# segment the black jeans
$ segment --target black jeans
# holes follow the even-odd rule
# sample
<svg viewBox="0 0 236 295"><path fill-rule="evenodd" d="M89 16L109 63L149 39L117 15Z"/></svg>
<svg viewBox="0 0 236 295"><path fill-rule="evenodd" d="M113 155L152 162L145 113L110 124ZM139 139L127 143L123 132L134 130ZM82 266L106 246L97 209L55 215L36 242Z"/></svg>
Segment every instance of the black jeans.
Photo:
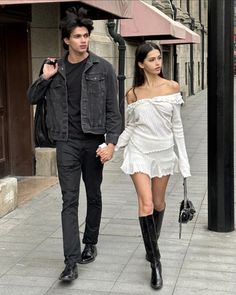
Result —
<svg viewBox="0 0 236 295"><path fill-rule="evenodd" d="M102 142L96 139L97 140L70 140L66 142L57 142L57 157L58 175L62 193L63 205L61 214L62 222L63 244L65 260L65 264L72 264L80 260L81 256L81 252L78 217L79 193L81 174L85 185L87 200L87 211L85 229L83 240L83 244L96 244L98 239L102 208L101 189L103 165L100 161L100 157L96 157L96 150Z"/></svg>

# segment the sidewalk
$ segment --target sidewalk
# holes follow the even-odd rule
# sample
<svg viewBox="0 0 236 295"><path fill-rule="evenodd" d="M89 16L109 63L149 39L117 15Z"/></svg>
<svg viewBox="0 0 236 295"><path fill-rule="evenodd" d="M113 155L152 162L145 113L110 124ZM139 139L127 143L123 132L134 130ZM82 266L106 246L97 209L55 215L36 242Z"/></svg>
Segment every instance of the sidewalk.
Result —
<svg viewBox="0 0 236 295"><path fill-rule="evenodd" d="M170 295L191 294L212 295L225 295L236 294L236 233L215 233L207 230L207 144L206 91L202 91L195 96L188 98L182 109L182 116L184 125L187 148L191 166L192 177L188 181L188 193L198 212L193 221L183 227L181 241L178 236L179 232L178 217L179 204L183 196L182 179L180 175L171 176L167 192L167 207L160 239L160 248L162 257L164 288L159 291L153 291L149 285L150 275L150 268L145 259L145 253L137 216L137 201L135 192L129 176L124 175L119 168L121 161L121 154L117 154L111 163L105 165L103 188L103 214L98 246L98 255L95 262L87 265L79 265L79 278L70 284L63 284L58 281L58 277L64 266L63 261L61 226L60 216L61 206L60 187L56 185L37 195L30 201L23 204L17 209L0 220L0 295L106 295L110 294L115 295L147 295L151 294ZM82 234L84 227L83 222L86 208L84 187L82 185L80 200L80 229Z"/></svg>

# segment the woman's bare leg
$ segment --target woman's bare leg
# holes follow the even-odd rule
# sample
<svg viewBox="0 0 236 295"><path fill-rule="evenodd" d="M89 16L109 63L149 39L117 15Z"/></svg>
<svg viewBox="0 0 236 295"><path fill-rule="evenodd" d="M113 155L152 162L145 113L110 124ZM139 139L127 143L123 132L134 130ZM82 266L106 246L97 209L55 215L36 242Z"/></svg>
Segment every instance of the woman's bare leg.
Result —
<svg viewBox="0 0 236 295"><path fill-rule="evenodd" d="M160 212L161 211L165 209L165 195L168 182L170 176L168 175L160 178L156 177L152 179L152 195L154 207L155 210Z"/></svg>
<svg viewBox="0 0 236 295"><path fill-rule="evenodd" d="M153 202L152 197L151 180L149 176L143 173L136 173L132 175L131 176L132 180L134 184L137 194L138 198L138 203L139 207L138 214L140 216L147 216L152 214L153 212Z"/></svg>

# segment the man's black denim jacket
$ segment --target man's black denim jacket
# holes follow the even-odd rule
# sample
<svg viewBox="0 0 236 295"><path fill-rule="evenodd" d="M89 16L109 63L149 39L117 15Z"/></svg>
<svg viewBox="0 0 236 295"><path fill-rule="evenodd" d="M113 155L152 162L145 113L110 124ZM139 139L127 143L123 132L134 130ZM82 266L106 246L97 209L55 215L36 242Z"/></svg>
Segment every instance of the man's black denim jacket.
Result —
<svg viewBox="0 0 236 295"><path fill-rule="evenodd" d="M97 134L106 134L106 142L116 144L121 131L121 117L119 111L117 99L117 79L113 68L111 64L103 58L99 57L91 52L89 52L89 56L82 76L81 91L81 123L83 132ZM56 75L48 80L43 79L42 75L31 85L27 92L29 100L31 104L36 104L42 99L46 98L47 102L47 126L49 130L50 137L54 140L59 141L66 141L68 138L68 102L64 58L58 60L59 69Z"/></svg>

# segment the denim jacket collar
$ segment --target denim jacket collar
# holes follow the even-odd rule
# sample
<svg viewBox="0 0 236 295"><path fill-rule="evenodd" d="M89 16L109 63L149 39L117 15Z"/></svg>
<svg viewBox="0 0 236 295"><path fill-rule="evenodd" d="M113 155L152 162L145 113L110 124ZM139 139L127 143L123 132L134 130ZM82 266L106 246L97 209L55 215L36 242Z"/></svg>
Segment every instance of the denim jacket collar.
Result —
<svg viewBox="0 0 236 295"><path fill-rule="evenodd" d="M96 55L90 51L89 50L89 54L87 62L85 68L84 72L86 72L93 64L98 63L99 63L99 59L97 55ZM59 68L59 72L64 78L64 79L66 78L65 67L65 60L67 57L69 53L68 50L64 55L63 57L58 60Z"/></svg>

